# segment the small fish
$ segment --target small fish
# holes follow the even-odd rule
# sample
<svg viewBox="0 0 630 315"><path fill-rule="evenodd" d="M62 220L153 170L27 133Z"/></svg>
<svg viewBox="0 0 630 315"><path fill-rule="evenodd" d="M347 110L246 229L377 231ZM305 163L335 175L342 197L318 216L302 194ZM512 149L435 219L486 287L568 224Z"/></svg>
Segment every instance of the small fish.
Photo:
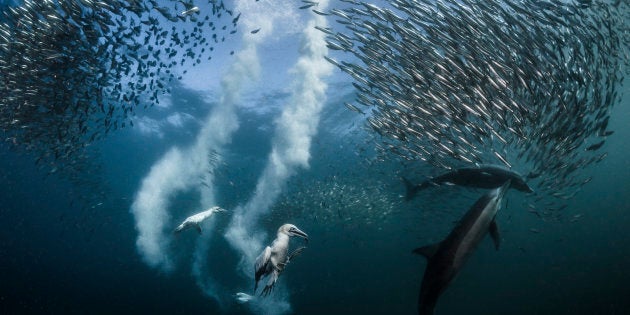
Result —
<svg viewBox="0 0 630 315"><path fill-rule="evenodd" d="M577 214L573 216L570 220L570 222L574 222L578 221L582 218L583 214Z"/></svg>
<svg viewBox="0 0 630 315"><path fill-rule="evenodd" d="M605 142L605 140L603 140L599 142L591 145L586 148L585 150L588 151L593 151L597 150L602 147Z"/></svg>
<svg viewBox="0 0 630 315"><path fill-rule="evenodd" d="M326 16L330 15L330 14L320 11L314 9L311 11L319 15Z"/></svg>
<svg viewBox="0 0 630 315"><path fill-rule="evenodd" d="M241 13L240 13L235 17L233 18L232 23L235 24L237 23L241 15Z"/></svg>
<svg viewBox="0 0 630 315"><path fill-rule="evenodd" d="M358 113L365 115L365 112L353 105L347 102L344 102L344 105L349 109Z"/></svg>
<svg viewBox="0 0 630 315"><path fill-rule="evenodd" d="M200 11L199 7L195 6L187 10L180 12L180 16L184 17L191 14L196 13L198 13Z"/></svg>

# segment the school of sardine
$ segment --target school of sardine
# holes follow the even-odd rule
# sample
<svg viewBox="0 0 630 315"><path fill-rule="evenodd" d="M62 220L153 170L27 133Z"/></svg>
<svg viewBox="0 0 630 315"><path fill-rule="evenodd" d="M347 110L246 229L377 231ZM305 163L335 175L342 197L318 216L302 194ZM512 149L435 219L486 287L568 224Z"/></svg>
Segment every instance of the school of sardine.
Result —
<svg viewBox="0 0 630 315"><path fill-rule="evenodd" d="M425 161L438 168L449 169L472 164L497 163L516 168L537 182L535 190L560 199L567 199L588 180L575 171L606 158L600 149L613 131L608 128L611 108L620 100L624 76L628 74L630 7L625 1L554 1L534 0L512 1L499 0L483 1L457 0L392 0L382 7L364 1L344 0L346 7L315 13L330 16L337 24L327 28L317 27L327 35L328 48L334 52L327 60L352 77L357 95L355 104L345 103L348 108L368 117L367 126L381 136L380 149L398 154L409 160Z"/></svg>
<svg viewBox="0 0 630 315"><path fill-rule="evenodd" d="M606 158L605 141L614 131L608 128L611 108L620 100L624 76L628 74L630 35L630 5L625 1L554 1L530 0L514 1L394 0L377 4L353 0L344 0L341 6L321 12L316 1L302 1L298 8L328 16L333 25L315 28L325 33L331 54L327 59L352 77L357 94L356 101L345 106L367 117L367 126L380 135L379 148L409 160L425 161L443 170L479 163L502 163L526 174L537 192L565 201L591 179L576 171ZM185 74L184 66L194 66L212 57L213 48L234 33L241 14L233 14L221 0L194 1L82 0L24 0L17 5L1 7L0 34L0 125L5 143L34 152L51 172L68 167L79 167L78 158L85 155L85 147L111 131L133 124L131 118L138 107L158 104L162 95L169 93L169 82Z"/></svg>
<svg viewBox="0 0 630 315"><path fill-rule="evenodd" d="M169 81L180 78L186 71L180 73L182 66L195 66L211 58L214 47L236 32L239 16L227 9L222 0L192 1L168 1L164 2L131 0L25 0L16 5L3 7L0 20L0 124L5 142L12 146L35 152L39 157L37 161L50 167L67 167L81 155L86 146L111 131L133 124L131 117L139 106L147 107L159 103L161 96L169 93Z"/></svg>

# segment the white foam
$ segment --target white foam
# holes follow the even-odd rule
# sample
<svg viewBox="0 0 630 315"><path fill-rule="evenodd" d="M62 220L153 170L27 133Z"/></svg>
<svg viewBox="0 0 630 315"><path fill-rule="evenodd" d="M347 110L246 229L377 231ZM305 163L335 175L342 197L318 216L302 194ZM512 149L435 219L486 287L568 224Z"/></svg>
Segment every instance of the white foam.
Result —
<svg viewBox="0 0 630 315"><path fill-rule="evenodd" d="M266 234L258 228L257 224L260 217L268 213L270 208L282 191L287 180L291 176L300 168L307 168L309 164L311 140L316 133L320 114L325 101L326 84L323 79L332 73L332 66L323 58L327 52L324 34L313 27L317 26L326 27L326 21L324 17L314 14L302 32L303 39L298 60L292 70L293 80L290 98L277 121L271 152L266 166L258 181L253 197L244 205L236 209L225 236L231 245L243 255L239 269L246 275L253 278L252 267L255 259L261 250ZM273 294L264 299L258 299L249 303L255 311L267 314L281 314L290 312L290 305L288 301L288 292L275 288ZM325 1L318 4L323 9L326 5Z"/></svg>
<svg viewBox="0 0 630 315"><path fill-rule="evenodd" d="M137 247L144 261L150 266L166 271L173 270L173 260L169 252L171 220L171 200L178 193L194 189L200 192L201 209L215 204L214 178L208 158L211 152L222 153L239 126L236 110L245 82L257 77L260 72L257 50L258 45L272 35L276 25L282 25L282 32L287 33L293 32L290 21L297 21L294 6L289 0L267 1L262 5L253 5L253 0L236 1L236 12L240 12L244 28L261 29L258 33L243 32L243 48L234 55L234 61L221 80L221 92L219 100L203 124L194 144L187 148L171 148L152 168L144 179L131 208L138 232ZM257 229L257 222L260 216L265 214L281 192L286 181L300 167L308 167L311 139L316 132L320 113L324 103L326 86L322 79L331 72L332 66L322 58L327 52L323 34L314 29L314 25L325 26L327 21L321 16L314 15L303 32L303 40L299 58L291 73L294 77L291 96L276 124L272 150L266 167L257 184L253 198L246 204L235 209L229 228L225 235L232 246L244 256L240 266L251 276L251 266L262 245L266 233ZM214 223L210 222L196 244L192 265L192 273L203 292L222 303L218 285L212 278L211 257L211 243ZM265 299L256 299L249 304L254 312L269 314L282 314L290 312L291 308L288 302L288 291L281 287L275 289L273 296ZM181 120L173 119L171 124L177 124ZM326 5L320 1L320 7Z"/></svg>

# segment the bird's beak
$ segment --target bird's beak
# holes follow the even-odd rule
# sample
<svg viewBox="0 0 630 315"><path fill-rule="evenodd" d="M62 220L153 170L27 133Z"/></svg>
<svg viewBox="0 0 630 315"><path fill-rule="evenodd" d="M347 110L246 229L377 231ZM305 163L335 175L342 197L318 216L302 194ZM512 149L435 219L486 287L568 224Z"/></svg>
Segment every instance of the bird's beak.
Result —
<svg viewBox="0 0 630 315"><path fill-rule="evenodd" d="M300 230L297 228L295 228L292 232L293 235L301 237L308 243L308 235L304 232Z"/></svg>

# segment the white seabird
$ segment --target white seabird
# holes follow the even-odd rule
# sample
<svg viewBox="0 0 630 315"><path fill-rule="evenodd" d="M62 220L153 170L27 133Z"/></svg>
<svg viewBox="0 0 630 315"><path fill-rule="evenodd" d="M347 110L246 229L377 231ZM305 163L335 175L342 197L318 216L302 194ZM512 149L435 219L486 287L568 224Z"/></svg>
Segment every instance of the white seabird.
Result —
<svg viewBox="0 0 630 315"><path fill-rule="evenodd" d="M261 293L261 297L269 294L273 288L279 276L291 259L300 253L305 247L303 246L298 248L288 255L289 240L291 236L298 236L304 238L308 243L308 235L292 224L284 224L278 229L276 239L272 242L271 246L267 246L257 258L255 264L255 283L254 294L257 290L259 280L263 277L270 275L267 283Z"/></svg>
<svg viewBox="0 0 630 315"><path fill-rule="evenodd" d="M193 227L201 234L201 229L200 224L209 217L216 212L222 212L226 211L226 210L217 206L214 206L205 211L195 214L185 219L184 222L179 225L174 231L174 233L178 233L186 229Z"/></svg>

